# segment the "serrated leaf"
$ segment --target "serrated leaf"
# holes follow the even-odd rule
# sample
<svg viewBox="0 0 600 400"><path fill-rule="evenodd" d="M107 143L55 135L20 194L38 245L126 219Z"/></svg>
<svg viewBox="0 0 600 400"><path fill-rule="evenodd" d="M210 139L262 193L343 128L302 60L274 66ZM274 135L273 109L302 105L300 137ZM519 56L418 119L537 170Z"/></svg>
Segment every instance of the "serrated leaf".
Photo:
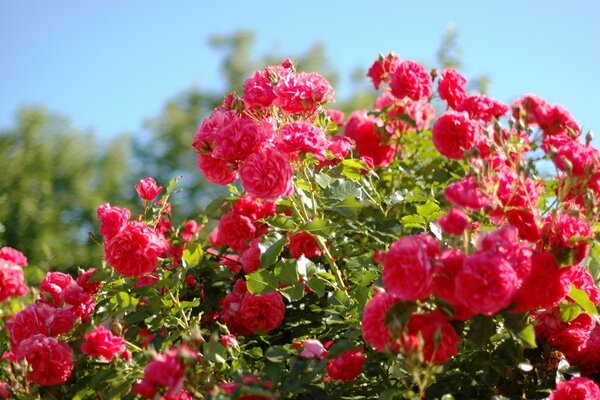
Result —
<svg viewBox="0 0 600 400"><path fill-rule="evenodd" d="M559 305L560 317L561 321L567 323L575 319L581 314L582 310L580 306L576 304L569 302L564 302Z"/></svg>
<svg viewBox="0 0 600 400"><path fill-rule="evenodd" d="M424 204L418 205L416 206L417 214L423 217L427 218L433 214L434 213L440 210L440 207L435 203L431 201L428 201Z"/></svg>
<svg viewBox="0 0 600 400"><path fill-rule="evenodd" d="M297 261L292 259L293 260L284 260L277 263L275 267L275 273L278 278L282 284L289 285L296 284L299 280L297 269Z"/></svg>
<svg viewBox="0 0 600 400"><path fill-rule="evenodd" d="M273 346L269 348L265 353L265 357L270 361L276 363L281 363L287 361L290 357L289 353L284 347L280 346Z"/></svg>
<svg viewBox="0 0 600 400"><path fill-rule="evenodd" d="M332 178L326 174L322 173L319 173L315 174L315 180L320 187L326 190L333 181L333 178Z"/></svg>
<svg viewBox="0 0 600 400"><path fill-rule="evenodd" d="M336 186L331 186L329 191L332 198L341 201L345 200L349 197L353 197L360 198L362 194L361 189L357 183L350 181L340 181Z"/></svg>
<svg viewBox="0 0 600 400"><path fill-rule="evenodd" d="M576 302L586 313L593 316L597 315L597 310L594 304L590 300L586 292L578 288L572 284L569 292L568 296Z"/></svg>
<svg viewBox="0 0 600 400"><path fill-rule="evenodd" d="M313 277L308 280L307 284L309 288L315 292L318 296L318 297L322 297L325 293L326 286L325 282L320 279L316 277Z"/></svg>
<svg viewBox="0 0 600 400"><path fill-rule="evenodd" d="M347 217L351 217L355 215L360 209L365 206L360 201L353 197L349 197L344 200L336 204L332 208L332 210L338 213L343 216Z"/></svg>
<svg viewBox="0 0 600 400"><path fill-rule="evenodd" d="M297 301L303 298L305 293L305 288L304 284L295 284L297 285L290 286L280 289L280 292L288 301L293 302Z"/></svg>
<svg viewBox="0 0 600 400"><path fill-rule="evenodd" d="M279 286L279 281L275 275L271 271L263 269L259 270L246 276L247 289L250 293L254 295L259 295L266 292L270 291L277 290Z"/></svg>
<svg viewBox="0 0 600 400"><path fill-rule="evenodd" d="M282 230L289 231L294 231L295 225L293 219L287 216L283 215L277 215L277 216L266 218L265 221L269 225Z"/></svg>
<svg viewBox="0 0 600 400"><path fill-rule="evenodd" d="M261 253L260 261L261 263L261 267L265 268L275 264L284 248L289 242L289 238L286 236L282 236L269 246L266 249L262 242L259 246Z"/></svg>
<svg viewBox="0 0 600 400"><path fill-rule="evenodd" d="M331 234L335 228L332 223L322 219L314 219L307 223L300 228L301 231L318 234L325 236L327 236Z"/></svg>
<svg viewBox="0 0 600 400"><path fill-rule="evenodd" d="M412 215L407 215L401 218L401 222L404 227L411 228L424 228L426 224L426 221L422 216L414 214Z"/></svg>
<svg viewBox="0 0 600 400"><path fill-rule="evenodd" d="M362 171L364 167L361 163L355 160L351 159L347 159L342 161L342 174L348 178L354 180L360 179L362 175Z"/></svg>
<svg viewBox="0 0 600 400"><path fill-rule="evenodd" d="M201 259L204 253L202 248L199 246L194 247L196 248L189 249L191 248L186 248L183 252L183 260L187 266L194 267L192 266L197 266Z"/></svg>
<svg viewBox="0 0 600 400"><path fill-rule="evenodd" d="M517 338L525 348L530 349L537 347L535 336L535 332L534 328L532 324L528 324L522 329L515 334Z"/></svg>

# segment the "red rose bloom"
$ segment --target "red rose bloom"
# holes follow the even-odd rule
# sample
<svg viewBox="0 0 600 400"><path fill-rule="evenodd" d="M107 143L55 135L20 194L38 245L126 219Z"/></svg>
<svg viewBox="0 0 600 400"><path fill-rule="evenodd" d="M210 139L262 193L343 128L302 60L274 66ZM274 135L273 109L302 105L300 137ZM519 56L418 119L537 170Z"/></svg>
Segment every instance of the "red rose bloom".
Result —
<svg viewBox="0 0 600 400"><path fill-rule="evenodd" d="M351 349L343 352L336 358L329 360L327 367L328 375L333 379L347 381L355 379L360 373L366 358L362 353L361 349Z"/></svg>
<svg viewBox="0 0 600 400"><path fill-rule="evenodd" d="M378 118L368 115L366 110L359 110L350 114L349 118L344 130L344 135L354 140L356 144L356 150L360 157L372 157L374 166L385 166L390 164L393 160L395 152L395 147L384 142L377 132L377 128L378 124L382 123Z"/></svg>
<svg viewBox="0 0 600 400"><path fill-rule="evenodd" d="M511 266L500 254L493 252L477 252L465 258L462 269L455 278L455 296L463 305L474 312L489 316L508 306L517 287L518 279L517 275Z"/></svg>
<svg viewBox="0 0 600 400"><path fill-rule="evenodd" d="M101 282L87 282L92 277L96 270L95 268L90 268L85 271L82 275L77 278L76 283L84 289L87 293L94 294L97 292L101 285Z"/></svg>
<svg viewBox="0 0 600 400"><path fill-rule="evenodd" d="M463 263L465 258L465 254L459 250L450 248L445 250L444 250L434 265L434 274L432 284L432 291L435 296L439 297L454 306L461 304L457 299L455 293L455 277L462 269Z"/></svg>
<svg viewBox="0 0 600 400"><path fill-rule="evenodd" d="M321 104L327 103L333 101L334 91L326 79L316 73L306 73L302 72L297 74L292 74L282 77L274 88L276 98L272 103L288 114L303 114L312 115L320 108Z"/></svg>
<svg viewBox="0 0 600 400"><path fill-rule="evenodd" d="M267 333L277 328L283 320L285 315L285 307L282 296L276 291L272 291L256 296L248 293L243 297L240 308L240 314L247 328L253 332L259 330Z"/></svg>
<svg viewBox="0 0 600 400"><path fill-rule="evenodd" d="M131 215L129 210L116 207L112 207L107 203L106 203L98 207L97 212L97 216L100 221L100 232L106 242L118 234L126 225Z"/></svg>
<svg viewBox="0 0 600 400"><path fill-rule="evenodd" d="M438 87L438 92L441 98L447 103L449 107L454 109L468 96L464 87L467 82L466 78L455 69L453 68L447 68L442 71Z"/></svg>
<svg viewBox="0 0 600 400"><path fill-rule="evenodd" d="M373 298L369 301L364 310L361 322L361 326L364 340L370 344L380 352L384 352L389 349L398 351L398 344L390 337L391 333L385 324L386 315L389 308L398 302L397 298L385 292L377 292Z"/></svg>
<svg viewBox="0 0 600 400"><path fill-rule="evenodd" d="M108 330L102 326L100 326L84 335L85 341L81 348L84 353L94 357L99 357L105 360L110 361L118 354L124 353L127 349L125 339L114 335Z"/></svg>
<svg viewBox="0 0 600 400"><path fill-rule="evenodd" d="M489 122L494 118L498 119L509 111L509 107L498 101L482 94L475 94L468 97L457 106L457 111L466 111L472 119L486 121L484 122Z"/></svg>
<svg viewBox="0 0 600 400"><path fill-rule="evenodd" d="M416 101L425 98L429 98L432 93L432 81L431 76L422 65L412 61L406 60L401 62L397 69L391 75L390 89L393 95L400 100L406 97Z"/></svg>
<svg viewBox="0 0 600 400"><path fill-rule="evenodd" d="M412 236L407 236L393 243L390 248L384 259L383 276L383 282L386 289L389 293L403 300L416 300L426 298L431 292L431 284L433 276L432 267L428 258L427 250L423 242Z"/></svg>
<svg viewBox="0 0 600 400"><path fill-rule="evenodd" d="M159 388L168 388L166 396L172 396L180 392L185 378L185 367L179 356L180 351L185 353L192 358L194 356L184 347L181 348L173 348L164 354L160 354L151 362L145 367L143 380L134 386L134 392L146 398L153 398Z"/></svg>
<svg viewBox="0 0 600 400"><path fill-rule="evenodd" d="M292 186L292 169L288 157L283 153L272 147L265 147L258 152L251 154L244 162L239 172L241 180L243 186L250 195L267 200L276 200L291 193L293 189Z"/></svg>
<svg viewBox="0 0 600 400"><path fill-rule="evenodd" d="M4 260L9 261L21 267L27 267L27 259L23 253L13 248L5 246L5 247L0 248L0 260Z"/></svg>
<svg viewBox="0 0 600 400"><path fill-rule="evenodd" d="M135 189L142 200L149 201L153 200L157 195L161 193L163 189L162 186L158 186L155 180L151 176L146 178L142 179L139 183L135 185Z"/></svg>
<svg viewBox="0 0 600 400"><path fill-rule="evenodd" d="M433 127L432 136L433 143L437 150L444 156L448 158L460 160L464 157L464 151L470 150L475 144L477 133L477 125L469 118L467 114L454 111L447 111L438 118Z"/></svg>
<svg viewBox="0 0 600 400"><path fill-rule="evenodd" d="M282 127L279 132L283 150L290 152L309 152L317 154L323 151L327 145L327 140L323 131L314 125L306 122L297 121Z"/></svg>
<svg viewBox="0 0 600 400"><path fill-rule="evenodd" d="M0 259L0 301L4 301L11 297L22 296L27 293L28 289L24 282L24 275L22 267L10 261Z"/></svg>
<svg viewBox="0 0 600 400"><path fill-rule="evenodd" d="M582 261L587 255L589 247L589 241L593 236L593 230L587 222L583 219L564 212L560 212L556 214L551 213L545 218L542 230L543 235L547 237L547 245L551 253L558 254L572 252L574 260L573 265Z"/></svg>
<svg viewBox="0 0 600 400"><path fill-rule="evenodd" d="M242 117L227 125L218 131L216 138L216 145L213 149L212 156L226 162L236 162L245 160L251 154L257 151L264 142L272 141L274 134L272 125L266 121L262 120L258 122L251 118L247 117Z"/></svg>
<svg viewBox="0 0 600 400"><path fill-rule="evenodd" d="M567 381L563 381L558 383L554 391L550 395L549 400L595 400L600 399L600 388L594 381L584 377L574 377Z"/></svg>
<svg viewBox="0 0 600 400"><path fill-rule="evenodd" d="M255 71L252 76L244 81L243 88L244 94L242 98L246 107L250 108L254 107L263 108L268 108L276 97L273 91L273 85L270 78L269 70L266 69L262 71Z"/></svg>
<svg viewBox="0 0 600 400"><path fill-rule="evenodd" d="M492 202L490 198L479 190L479 186L474 177L470 176L462 180L451 184L445 189L444 194L447 200L456 206L463 207L469 210L477 211L490 206Z"/></svg>
<svg viewBox="0 0 600 400"><path fill-rule="evenodd" d="M317 256L321 256L322 254L321 250L316 240L310 233L306 232L301 232L290 235L290 241L288 245L289 251L292 258L298 259L303 255L307 258L311 258Z"/></svg>
<svg viewBox="0 0 600 400"><path fill-rule="evenodd" d="M443 231L450 234L457 235L462 235L469 223L469 220L467 216L462 210L456 208L452 208L445 216L438 219L438 223Z"/></svg>
<svg viewBox="0 0 600 400"><path fill-rule="evenodd" d="M66 344L61 342L54 338L43 336L45 335L37 334L26 339L20 343L15 353L16 360L20 362L24 360L31 366L32 372L29 376L32 382L44 386L60 384L65 382L69 377L73 368L73 354L71 348Z"/></svg>
<svg viewBox="0 0 600 400"><path fill-rule="evenodd" d="M39 285L40 295L41 300L46 303L54 306L58 306L61 304L60 295L64 289L70 285L75 283L74 279L70 275L59 272L48 272Z"/></svg>
<svg viewBox="0 0 600 400"><path fill-rule="evenodd" d="M134 221L128 223L122 231L104 245L105 249L104 253L107 263L123 276L132 277L138 277L156 270L160 257L167 251L167 243L151 228L140 222Z"/></svg>
<svg viewBox="0 0 600 400"><path fill-rule="evenodd" d="M218 227L218 243L225 244L235 251L241 253L247 249L251 240L254 239L256 232L256 228L252 220L248 217L237 213L235 211L227 213L221 217Z"/></svg>
<svg viewBox="0 0 600 400"><path fill-rule="evenodd" d="M369 69L367 75L371 80L375 89L378 90L381 83L384 82L389 82L390 78L390 74L392 74L395 72L402 61L400 57L396 53L390 52L385 56L381 56L376 60L373 63Z"/></svg>
<svg viewBox="0 0 600 400"><path fill-rule="evenodd" d="M198 166L204 177L210 182L219 185L226 185L235 181L238 175L236 167L232 164L216 158L211 155L201 154L198 157Z"/></svg>
<svg viewBox="0 0 600 400"><path fill-rule="evenodd" d="M261 251L259 247L260 242L260 238L256 238L251 242L249 246L242 254L240 258L240 261L245 274L249 274L257 271L260 267L260 263Z"/></svg>
<svg viewBox="0 0 600 400"><path fill-rule="evenodd" d="M445 363L448 359L456 354L458 350L458 344L461 340L452 326L448 322L446 317L438 310L425 314L412 314L407 325L407 331L402 338L403 346L406 351L422 351L425 363L441 364ZM423 342L423 348L415 348L415 344L419 344L419 336Z"/></svg>
<svg viewBox="0 0 600 400"><path fill-rule="evenodd" d="M216 109L211 115L203 120L198 131L197 132L192 145L195 151L200 154L206 154L211 152L215 145L215 141L217 140L217 136L220 130L237 120L237 116L236 112L231 110L227 111L220 109Z"/></svg>

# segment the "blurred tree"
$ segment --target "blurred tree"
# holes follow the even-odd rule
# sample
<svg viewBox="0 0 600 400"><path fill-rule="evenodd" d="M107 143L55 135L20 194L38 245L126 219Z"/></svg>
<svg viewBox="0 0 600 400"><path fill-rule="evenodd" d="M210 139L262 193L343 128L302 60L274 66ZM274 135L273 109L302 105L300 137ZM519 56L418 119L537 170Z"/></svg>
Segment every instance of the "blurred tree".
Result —
<svg viewBox="0 0 600 400"><path fill-rule="evenodd" d="M0 132L0 170L3 176L0 180L0 244L17 248L25 253L33 267L25 269L35 281L48 269L65 270L78 266L89 266L101 260L101 247L89 240L88 235L96 230L97 225L95 211L98 205L106 201L123 202L124 183L127 170L129 138L119 137L104 148L98 146L92 134L74 129L67 120L39 107L28 107L18 110L15 127Z"/></svg>

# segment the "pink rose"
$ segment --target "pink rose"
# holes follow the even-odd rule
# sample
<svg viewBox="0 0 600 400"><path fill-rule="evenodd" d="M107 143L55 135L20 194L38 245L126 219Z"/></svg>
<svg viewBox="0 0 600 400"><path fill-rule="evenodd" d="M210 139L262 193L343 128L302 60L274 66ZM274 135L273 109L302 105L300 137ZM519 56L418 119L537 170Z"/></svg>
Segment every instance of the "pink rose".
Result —
<svg viewBox="0 0 600 400"><path fill-rule="evenodd" d="M502 103L496 100L482 94L476 94L469 96L456 107L456 111L466 111L473 120L481 120L485 122L489 122L494 118L498 119L509 111L509 107Z"/></svg>
<svg viewBox="0 0 600 400"><path fill-rule="evenodd" d="M63 343L54 338L43 336L45 335L37 334L26 339L20 343L15 353L16 360L19 362L26 360L32 369L29 379L36 384L43 386L54 385L63 383L70 377L73 367L73 354L71 348L65 343Z"/></svg>
<svg viewBox="0 0 600 400"><path fill-rule="evenodd" d="M442 71L438 87L438 92L441 98L447 103L449 107L454 109L468 96L464 87L467 82L466 78L455 69L453 68L447 68Z"/></svg>
<svg viewBox="0 0 600 400"><path fill-rule="evenodd" d="M272 141L274 136L273 126L265 120L257 121L249 117L244 116L227 125L218 131L216 138L216 145L213 149L212 156L226 162L237 162L245 160L251 154L257 152L263 143Z"/></svg>
<svg viewBox="0 0 600 400"><path fill-rule="evenodd" d="M36 334L41 334L48 337L49 333L48 323L55 309L45 303L37 302L27 306L27 307L13 315L6 323L6 328L10 335L11 348L15 352L20 343L24 340Z"/></svg>
<svg viewBox="0 0 600 400"><path fill-rule="evenodd" d="M84 353L94 357L99 357L105 360L110 361L118 354L124 353L127 349L126 342L124 338L113 335L112 332L101 326L100 326L84 335L85 341L81 348Z"/></svg>
<svg viewBox="0 0 600 400"><path fill-rule="evenodd" d="M465 230L469 224L469 220L466 214L461 210L456 208L452 208L445 216L438 219L437 221L443 231L450 234L457 235L462 235Z"/></svg>
<svg viewBox="0 0 600 400"><path fill-rule="evenodd" d="M242 98L246 107L250 108L254 107L263 108L268 108L276 97L273 91L273 84L270 75L269 70L266 69L262 71L255 71L252 76L244 81L243 88L244 94Z"/></svg>
<svg viewBox="0 0 600 400"><path fill-rule="evenodd" d="M40 295L41 300L51 305L58 306L61 304L60 295L64 289L71 285L76 283L70 275L59 272L48 272L39 285Z"/></svg>
<svg viewBox="0 0 600 400"><path fill-rule="evenodd" d="M288 152L309 152L317 154L323 151L326 147L328 143L324 132L314 125L306 122L296 121L282 127L279 132L279 135L282 142L282 148Z"/></svg>
<svg viewBox="0 0 600 400"><path fill-rule="evenodd" d="M24 275L22 267L10 261L4 259L0 259L0 302L12 297L23 296L28 292L28 288L24 282Z"/></svg>
<svg viewBox="0 0 600 400"><path fill-rule="evenodd" d="M292 169L288 157L283 153L272 147L265 147L258 152L252 154L245 160L240 169L240 177L243 186L250 195L267 200L276 200L291 193L293 189L292 184Z"/></svg>
<svg viewBox="0 0 600 400"><path fill-rule="evenodd" d="M335 109L326 109L326 114L330 120L332 122L338 127L344 126L343 125L345 116L343 112L339 110Z"/></svg>
<svg viewBox="0 0 600 400"><path fill-rule="evenodd" d="M383 276L383 282L385 287L388 292L402 300L416 300L426 298L431 292L431 286L433 275L432 267L428 257L426 248L421 241L412 236L406 236L393 243L390 248L384 259Z"/></svg>
<svg viewBox="0 0 600 400"><path fill-rule="evenodd" d="M168 388L166 395L172 396L181 391L185 376L185 366L179 356L194 358L196 357L185 347L180 348L173 348L164 354L160 354L151 362L146 367L144 371L144 376L141 382L137 383L134 387L134 392L146 398L153 398L159 388Z"/></svg>
<svg viewBox="0 0 600 400"><path fill-rule="evenodd" d="M360 349L351 349L343 352L337 357L329 360L327 364L327 371L330 379L347 381L355 379L361 372L366 358Z"/></svg>
<svg viewBox="0 0 600 400"><path fill-rule="evenodd" d="M589 247L589 241L593 238L594 232L588 223L583 219L565 212L559 212L557 213L550 213L545 217L542 233L546 239L547 248L554 254L561 254L572 253L573 259L572 265L576 264L582 261L587 255Z"/></svg>
<svg viewBox="0 0 600 400"><path fill-rule="evenodd" d="M439 258L434 265L434 274L432 284L432 291L435 296L439 297L454 306L461 304L456 297L455 290L455 278L462 269L463 263L465 258L465 254L459 250L450 248L443 251Z"/></svg>
<svg viewBox="0 0 600 400"><path fill-rule="evenodd" d="M219 222L218 229L218 242L227 245L236 252L241 253L247 249L251 240L254 239L256 232L256 228L253 222L249 217L239 214L234 211L230 211L230 212L222 216Z"/></svg>
<svg viewBox="0 0 600 400"><path fill-rule="evenodd" d="M587 271L585 265L579 264L566 269L567 279L574 285L578 288L586 292L588 296L590 301L596 305L600 304L600 291L598 287L597 287L591 274Z"/></svg>
<svg viewBox="0 0 600 400"><path fill-rule="evenodd" d="M432 81L431 76L422 65L413 61L406 60L401 62L396 70L391 75L390 89L393 95L400 100L406 97L416 101L420 100L424 98L429 98L432 94Z"/></svg>
<svg viewBox="0 0 600 400"><path fill-rule="evenodd" d="M211 115L203 120L198 131L197 132L192 145L195 151L200 154L205 154L210 153L215 146L215 141L217 140L217 136L220 130L237 120L237 115L235 111L227 111L220 109L216 109Z"/></svg>
<svg viewBox="0 0 600 400"><path fill-rule="evenodd" d="M197 221L191 220L187 220L184 226L184 230L181 235L183 240L188 242L192 240L192 239L203 227L203 225L198 225Z"/></svg>
<svg viewBox="0 0 600 400"><path fill-rule="evenodd" d="M260 268L260 263L261 251L259 246L261 239L257 238L251 241L249 246L242 254L240 258L241 263L245 274L249 274L256 271Z"/></svg>
<svg viewBox="0 0 600 400"><path fill-rule="evenodd" d="M455 296L464 306L473 312L489 316L508 306L516 290L518 282L517 275L511 266L500 254L493 252L477 252L465 258L462 269L455 278Z"/></svg>
<svg viewBox="0 0 600 400"><path fill-rule="evenodd" d="M442 364L457 353L459 344L461 340L452 326L448 322L446 317L438 310L424 314L412 314L408 322L406 332L402 338L404 350L409 352L418 351L422 352L425 363ZM422 348L419 346L421 339L423 344Z"/></svg>
<svg viewBox="0 0 600 400"><path fill-rule="evenodd" d="M267 333L277 328L283 321L285 314L285 305L282 296L276 291L270 291L257 296L246 293L242 300L239 311L244 321L247 328L253 332L260 331Z"/></svg>
<svg viewBox="0 0 600 400"><path fill-rule="evenodd" d="M292 74L282 77L274 88L276 98L273 102L274 105L282 109L285 113L292 114L303 114L311 116L325 103L333 102L334 91L326 79L316 73L306 73L302 72L297 74Z"/></svg>
<svg viewBox="0 0 600 400"><path fill-rule="evenodd" d="M238 173L235 165L216 158L211 155L201 154L198 157L198 166L203 175L209 182L220 185L226 185L236 181Z"/></svg>
<svg viewBox="0 0 600 400"><path fill-rule="evenodd" d="M527 94L517 99L511 104L513 117L516 119L522 119L527 124L538 125L538 117L546 115L550 105L543 99L538 96L531 94Z"/></svg>
<svg viewBox="0 0 600 400"><path fill-rule="evenodd" d="M162 186L158 186L155 180L151 176L146 178L142 179L139 183L135 185L135 189L142 200L149 201L153 200L163 190Z"/></svg>
<svg viewBox="0 0 600 400"><path fill-rule="evenodd" d="M95 294L101 286L101 282L88 282L92 277L97 270L94 268L90 268L77 278L76 283L84 289L87 293L91 294Z"/></svg>
<svg viewBox="0 0 600 400"><path fill-rule="evenodd" d="M220 344L226 347L231 347L235 348L239 347L239 344L235 336L236 335L225 335L221 336L219 340Z"/></svg>
<svg viewBox="0 0 600 400"><path fill-rule="evenodd" d="M563 381L558 383L554 391L550 395L549 400L595 400L600 399L600 388L594 381L584 377L574 377L567 381Z"/></svg>
<svg viewBox="0 0 600 400"><path fill-rule="evenodd" d="M460 160L464 157L464 152L469 150L476 145L475 141L478 134L478 126L464 113L453 111L447 111L438 118L433 127L432 136L433 143L437 150L444 156L448 158Z"/></svg>
<svg viewBox="0 0 600 400"><path fill-rule="evenodd" d="M391 332L385 323L387 313L390 308L399 301L397 298L385 292L377 292L365 307L361 322L361 326L364 340L380 352L384 352L389 349L398 350L398 345L391 337Z"/></svg>
<svg viewBox="0 0 600 400"><path fill-rule="evenodd" d="M558 151L553 161L558 169L567 173L567 174L583 178L593 176L598 170L600 162L600 155L597 149L589 145L580 143L576 140L569 140L558 147Z"/></svg>
<svg viewBox="0 0 600 400"><path fill-rule="evenodd" d="M116 207L112 207L107 203L106 203L98 207L97 212L97 216L101 222L100 227L100 232L106 242L118 234L126 225L131 215L129 210Z"/></svg>
<svg viewBox="0 0 600 400"><path fill-rule="evenodd" d="M385 166L390 164L393 160L395 152L395 147L384 142L382 138L377 134L378 124L383 123L378 118L368 115L366 110L358 110L350 114L349 118L344 130L344 135L354 140L356 144L356 149L360 157L371 157L375 166Z"/></svg>
<svg viewBox="0 0 600 400"><path fill-rule="evenodd" d="M18 250L14 249L15 248L5 246L0 248L0 260L4 260L9 261L21 267L26 267L28 261L24 254Z"/></svg>
<svg viewBox="0 0 600 400"><path fill-rule="evenodd" d="M90 315L94 313L95 305L95 298L78 285L76 284L71 284L60 293L60 302L73 306L72 311L75 315L81 318L84 323L88 320Z"/></svg>
<svg viewBox="0 0 600 400"><path fill-rule="evenodd" d="M307 258L312 258L317 256L321 256L322 252L316 240L310 233L306 232L298 232L300 233L290 234L290 241L288 245L290 256L297 259L303 255Z"/></svg>
<svg viewBox="0 0 600 400"><path fill-rule="evenodd" d="M445 190L444 195L449 202L456 206L463 207L469 210L476 211L489 207L492 203L491 199L480 191L480 187L474 177L470 176L460 181L450 184Z"/></svg>
<svg viewBox="0 0 600 400"><path fill-rule="evenodd" d="M105 249L104 253L107 263L123 276L132 277L138 277L156 270L159 262L159 257L163 256L167 249L167 243L151 228L138 221L130 221L123 230L108 242L104 244Z"/></svg>
<svg viewBox="0 0 600 400"><path fill-rule="evenodd" d="M376 60L373 63L369 69L367 75L371 80L375 89L378 90L381 83L390 81L390 74L393 74L398 68L398 67L402 61L398 55L390 51L386 56L381 56Z"/></svg>
<svg viewBox="0 0 600 400"><path fill-rule="evenodd" d="M544 108L538 110L538 115L536 115L536 119L540 127L546 135L553 135L565 133L571 135L579 136L581 132L581 127L578 123L565 108L559 105L554 105L543 109Z"/></svg>
<svg viewBox="0 0 600 400"><path fill-rule="evenodd" d="M326 357L327 351L323 345L319 340L315 339L307 339L302 342L303 350L300 354L301 357L307 358L311 358L315 359L320 360Z"/></svg>

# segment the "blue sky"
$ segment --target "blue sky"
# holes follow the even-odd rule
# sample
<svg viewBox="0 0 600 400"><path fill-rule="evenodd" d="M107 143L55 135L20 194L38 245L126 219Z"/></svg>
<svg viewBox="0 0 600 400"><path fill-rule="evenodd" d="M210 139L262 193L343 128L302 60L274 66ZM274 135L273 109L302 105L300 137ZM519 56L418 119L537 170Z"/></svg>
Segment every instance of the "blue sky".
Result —
<svg viewBox="0 0 600 400"><path fill-rule="evenodd" d="M217 33L228 34L240 28L255 31L257 35L257 56L275 50L280 54L301 53L318 41L324 42L330 59L343 78L336 90L342 96L351 90L348 75L357 67L367 67L379 54L394 50L404 58L432 63L446 27L451 23L459 30L466 75L488 74L492 79L490 95L507 102L524 93L534 93L568 108L585 129L594 128L600 135L600 117L598 95L600 88L600 2L592 0L573 2L531 0L494 2L470 1L379 1L375 2L306 0L301 2L269 1L125 1L109 0L92 2L55 0L51 1L0 1L0 129L13 124L15 110L19 105L41 104L67 116L80 128L93 129L104 138L123 132L140 132L143 119L157 115L166 100L189 87L220 88L219 71L220 55L208 46L208 36Z"/></svg>

